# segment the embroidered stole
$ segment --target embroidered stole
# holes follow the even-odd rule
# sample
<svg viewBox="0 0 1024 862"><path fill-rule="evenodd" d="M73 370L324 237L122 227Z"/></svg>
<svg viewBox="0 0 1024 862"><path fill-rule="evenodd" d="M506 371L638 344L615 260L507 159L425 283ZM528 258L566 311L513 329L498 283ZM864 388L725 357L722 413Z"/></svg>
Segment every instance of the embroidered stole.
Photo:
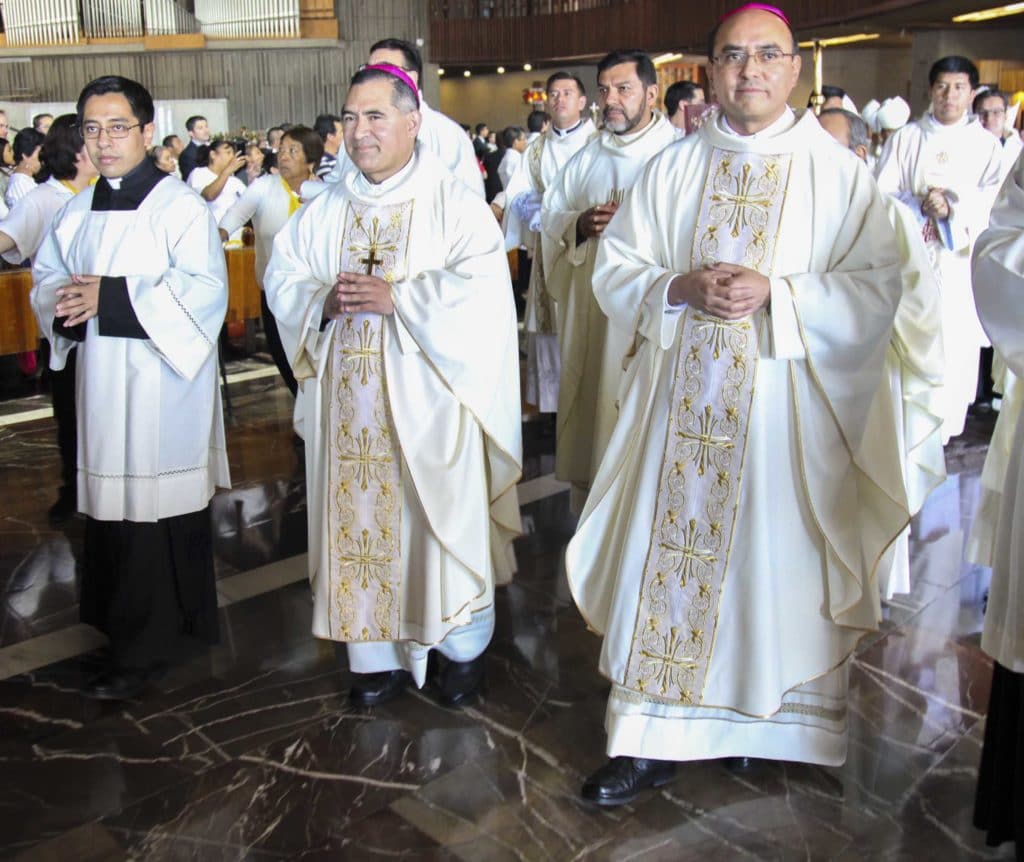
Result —
<svg viewBox="0 0 1024 862"><path fill-rule="evenodd" d="M651 539L641 581L639 606L623 686L651 700L693 706L702 702L717 627L720 601L727 572L740 491L742 471L764 312L736 321L728 321L688 308L681 319L673 393ZM715 149L708 171L691 254L692 270L717 261L735 263L770 274L790 170L791 156L744 153Z"/></svg>
<svg viewBox="0 0 1024 862"><path fill-rule="evenodd" d="M382 349L386 318L374 313L352 313L337 320L332 349L330 373L328 519L331 564L329 616L332 638L342 641L389 641L399 639L401 615L401 459L389 410ZM405 276L413 201L376 207L349 203L345 218L339 270L375 274L390 282Z"/></svg>

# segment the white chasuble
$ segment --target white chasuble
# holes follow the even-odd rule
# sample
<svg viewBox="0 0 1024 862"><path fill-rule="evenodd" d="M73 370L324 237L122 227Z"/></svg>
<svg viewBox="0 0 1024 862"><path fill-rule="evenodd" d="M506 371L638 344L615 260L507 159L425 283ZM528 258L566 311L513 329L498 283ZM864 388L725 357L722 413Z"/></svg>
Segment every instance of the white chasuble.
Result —
<svg viewBox="0 0 1024 862"><path fill-rule="evenodd" d="M619 389L620 413L565 560L570 586L588 626L604 636L599 669L613 682L606 721L609 754L683 760L742 755L837 763L845 756L846 661L862 633L876 628L880 611L876 574L909 519L894 426L872 412L900 298L899 257L881 198L865 166L834 143L808 112L798 120L789 112L755 137L734 135L720 117L654 156L598 244L594 291L611 323L634 331L636 342ZM770 309L732 323L667 303L667 289L674 276L715 260L740 264L770 277Z"/></svg>
<svg viewBox="0 0 1024 862"><path fill-rule="evenodd" d="M1024 307L1020 300L1024 284L1024 159L1020 159L1004 184L992 213L990 227L979 238L973 260L974 289L980 318L995 348L1004 359L1011 373L1018 381L1024 377ZM981 642L982 649L1005 668L1016 673L1024 673L1024 506L1024 427L1018 419L1009 455L997 455L1005 466L1005 482L996 503L998 510L992 554L992 577ZM1020 396L1014 398L1013 410L1019 416Z"/></svg>
<svg viewBox="0 0 1024 862"><path fill-rule="evenodd" d="M218 487L230 487L218 376L217 341L225 316L228 298L225 260L216 225L204 200L177 179L158 172L148 160L120 180L103 180L74 196L57 215L35 258L33 304L40 326L52 341L51 368L62 369L75 342L52 330L58 289L71 281L72 275L96 275L124 281L101 287L100 313L86 323L86 338L78 347L76 400L78 436L78 504L82 512L98 520L147 522L203 510ZM126 337L108 333L102 292L115 291L123 297L144 333Z"/></svg>
<svg viewBox="0 0 1024 862"><path fill-rule="evenodd" d="M543 135L538 136L523 153L522 168L514 174L506 192L507 202L503 224L506 232L506 245L510 250L524 244L532 261L524 318L524 328L527 334L527 375L525 400L543 412L555 412L558 407L560 375L560 354L558 340L558 314L555 302L548 289L541 243L541 210L544 197L567 162L591 140L596 131L593 121L586 119L570 132L561 135L552 127Z"/></svg>
<svg viewBox="0 0 1024 862"><path fill-rule="evenodd" d="M401 171L378 185L353 170L301 209L277 236L265 281L266 295L302 389L305 406L310 575L314 598L313 633L319 637L360 644L405 642L433 646L492 605L494 585L509 581L516 566L510 542L521 531L516 489L521 462L518 344L514 306L502 236L486 204L445 170L437 158L417 144L416 155ZM376 274L390 283L395 310L391 315L347 314L321 325L322 305L340 270Z"/></svg>
<svg viewBox="0 0 1024 862"><path fill-rule="evenodd" d="M573 483L574 508L578 513L618 416L615 403L625 355L632 349L633 332L610 326L594 297L592 281L599 237L577 243L577 223L583 212L594 206L611 202L621 203L651 157L676 139L672 125L657 111L651 122L641 130L623 136L604 131L576 153L555 179L544 198L542 214L543 263L549 293L557 303L559 315L560 380L558 390L557 440L555 470L557 478Z"/></svg>
<svg viewBox="0 0 1024 862"><path fill-rule="evenodd" d="M885 373L875 409L884 413L892 409L892 422L897 431L910 515L919 512L929 494L945 480L946 473L942 439L945 361L942 342L941 305L940 291L916 219L908 207L891 196L885 196L885 205L895 233L900 253L903 291L886 360ZM898 539L890 570L878 572L881 597L888 600L895 594L911 592L908 528Z"/></svg>
<svg viewBox="0 0 1024 862"><path fill-rule="evenodd" d="M919 220L922 234L941 293L942 336L946 363L944 385L943 444L963 431L967 407L975 400L980 348L988 343L978 318L971 289L970 258L974 243L987 225L991 206L1000 184L1001 150L998 140L973 119L945 127L927 113L921 119L900 129L887 143L875 171L881 192L895 196L910 208ZM938 222L920 215L920 204L931 188L945 188L951 211L950 218Z"/></svg>

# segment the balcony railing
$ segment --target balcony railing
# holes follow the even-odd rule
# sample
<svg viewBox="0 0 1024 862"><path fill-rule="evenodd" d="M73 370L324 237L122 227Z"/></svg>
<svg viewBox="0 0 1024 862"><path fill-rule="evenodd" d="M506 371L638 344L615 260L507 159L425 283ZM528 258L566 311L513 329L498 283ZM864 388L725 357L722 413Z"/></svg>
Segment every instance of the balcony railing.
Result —
<svg viewBox="0 0 1024 862"><path fill-rule="evenodd" d="M74 45L93 40L139 39L143 37L201 33L211 38L266 39L300 37L300 0L195 0L195 15L184 6L184 0L1 0L0 19L8 47Z"/></svg>

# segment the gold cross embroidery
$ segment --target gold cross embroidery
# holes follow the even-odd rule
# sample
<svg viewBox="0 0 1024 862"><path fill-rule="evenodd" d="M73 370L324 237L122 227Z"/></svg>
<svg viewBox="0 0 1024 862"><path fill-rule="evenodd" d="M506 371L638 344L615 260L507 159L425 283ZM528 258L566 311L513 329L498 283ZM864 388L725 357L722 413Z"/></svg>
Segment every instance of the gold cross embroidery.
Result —
<svg viewBox="0 0 1024 862"><path fill-rule="evenodd" d="M694 318L700 322L696 328L702 337L706 338L706 342L712 350L713 358L717 360L727 345L727 338L730 333L738 331L742 332L750 329L750 323L745 320L733 322L711 317L707 317L698 314Z"/></svg>
<svg viewBox="0 0 1024 862"><path fill-rule="evenodd" d="M370 439L369 430L364 427L358 437L349 439L354 440L355 446L344 453L342 458L353 463L355 478L360 486L361 490L366 491L371 481L380 468L385 467L391 463L391 456L386 447L380 445L380 440Z"/></svg>
<svg viewBox="0 0 1024 862"><path fill-rule="evenodd" d="M744 163L738 176L726 174L735 186L735 191L717 188L712 197L712 202L732 208L727 220L731 223L731 236L738 238L742 230L750 225L754 215L764 217L773 201L769 193L754 190L756 179L751 177L751 167L749 163ZM723 163L723 173L726 173L727 163Z"/></svg>
<svg viewBox="0 0 1024 862"><path fill-rule="evenodd" d="M361 330L351 330L352 318L347 318L346 327L355 337L355 344L349 338L342 342L342 364L347 370L353 367L359 374L361 385L366 386L370 375L374 371L374 366L380 355L380 347L376 340L376 334L372 329L369 319L363 319Z"/></svg>
<svg viewBox="0 0 1024 862"><path fill-rule="evenodd" d="M388 568L392 561L392 556L385 547L380 550L370 538L368 529L363 529L360 537L355 547L344 549L342 553L342 565L359 583L363 590L368 590L371 580L375 580L382 585L387 584Z"/></svg>
<svg viewBox="0 0 1024 862"><path fill-rule="evenodd" d="M673 687L679 688L682 693L680 699L684 702L692 702L692 694L684 688L685 679L697 668L696 662L683 655L688 641L679 637L677 627L671 627L669 634L661 635L654 644L644 646L640 652L649 672L643 676L647 678L653 677L660 688L660 693L664 695Z"/></svg>
<svg viewBox="0 0 1024 862"><path fill-rule="evenodd" d="M717 557L711 548L701 547L706 542L707 536L699 530L695 519L690 519L687 525L682 530L678 541L669 538L662 544L663 556L679 575L680 587L685 589L689 581L695 574L697 567L704 569L717 563Z"/></svg>
<svg viewBox="0 0 1024 862"><path fill-rule="evenodd" d="M685 430L677 432L679 437L693 444L692 459L697 466L698 475L703 476L710 462L712 453L718 451L726 452L732 449L734 445L730 437L715 434L719 421L712 415L712 407L709 403L699 417L696 430Z"/></svg>

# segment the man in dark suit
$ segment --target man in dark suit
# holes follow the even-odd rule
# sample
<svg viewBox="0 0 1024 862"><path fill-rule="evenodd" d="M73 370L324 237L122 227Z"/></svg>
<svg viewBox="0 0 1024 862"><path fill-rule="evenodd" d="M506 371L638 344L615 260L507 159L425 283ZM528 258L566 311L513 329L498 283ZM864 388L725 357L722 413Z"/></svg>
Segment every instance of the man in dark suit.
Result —
<svg viewBox="0 0 1024 862"><path fill-rule="evenodd" d="M186 129L189 134L190 140L188 144L182 151L178 159L180 175L182 180L187 182L189 174L196 167L198 150L202 146L208 145L210 138L209 126L206 117L195 115L186 119Z"/></svg>

